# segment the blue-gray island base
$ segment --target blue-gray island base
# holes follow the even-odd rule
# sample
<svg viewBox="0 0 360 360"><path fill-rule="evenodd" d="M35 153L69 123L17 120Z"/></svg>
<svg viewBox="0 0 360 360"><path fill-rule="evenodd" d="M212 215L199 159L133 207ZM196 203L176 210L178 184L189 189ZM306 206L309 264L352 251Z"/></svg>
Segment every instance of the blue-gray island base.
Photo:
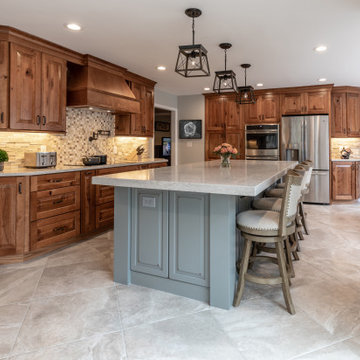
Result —
<svg viewBox="0 0 360 360"><path fill-rule="evenodd" d="M160 169L137 171L94 178L94 184L115 185L114 245L114 281L124 284L137 284L208 302L213 306L227 309L231 307L235 290L237 249L238 245L236 229L236 213L248 207L250 197L246 196L218 193L222 191L213 189L222 182L214 178L215 186L209 186L212 192L201 192L196 188L191 192L191 183L183 177L177 180L175 185L176 191L169 189L175 180L171 180L164 190L155 187L156 178L168 176L174 169ZM281 166L277 168L271 167L270 185L286 173L287 169L294 167L296 162L280 162ZM270 184L258 179L258 184L254 196L267 188ZM247 176L251 176L251 162L238 161L239 168L246 166ZM219 167L218 161L201 165L202 169ZM183 175L191 169L183 165L174 168ZM212 182L204 170L202 182ZM141 187L136 187L141 178L144 182L150 178L149 184L143 183ZM182 181L187 191L178 191ZM127 186L131 178L136 179L132 187ZM236 177L238 169L232 170L232 177ZM226 177L223 181L229 184L229 172ZM197 169L196 164L192 164L192 173ZM238 183L238 190L243 184ZM232 186L236 186L235 178ZM228 188L226 192L234 192ZM256 165L257 173L260 168Z"/></svg>

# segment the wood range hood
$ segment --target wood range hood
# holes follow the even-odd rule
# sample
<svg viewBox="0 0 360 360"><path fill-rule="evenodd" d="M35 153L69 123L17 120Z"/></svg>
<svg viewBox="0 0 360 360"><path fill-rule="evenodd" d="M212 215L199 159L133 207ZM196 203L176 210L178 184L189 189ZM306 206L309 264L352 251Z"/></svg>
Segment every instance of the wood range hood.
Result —
<svg viewBox="0 0 360 360"><path fill-rule="evenodd" d="M140 113L140 103L136 98L126 80L126 69L106 62L90 55L85 55L83 64L68 63L67 96L67 107L87 108L90 107L108 110L114 113L125 114L132 114Z"/></svg>

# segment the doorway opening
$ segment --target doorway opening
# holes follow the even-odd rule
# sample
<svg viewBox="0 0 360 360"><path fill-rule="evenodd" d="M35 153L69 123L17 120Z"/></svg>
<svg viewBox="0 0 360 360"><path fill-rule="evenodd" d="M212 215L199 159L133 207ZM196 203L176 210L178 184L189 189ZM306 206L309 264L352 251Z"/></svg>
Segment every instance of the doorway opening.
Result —
<svg viewBox="0 0 360 360"><path fill-rule="evenodd" d="M172 111L170 110L155 107L155 116L154 149L154 156L157 158L163 158L168 160L168 166L171 166L172 160L173 144L172 140L173 138L172 133L174 129L172 129Z"/></svg>

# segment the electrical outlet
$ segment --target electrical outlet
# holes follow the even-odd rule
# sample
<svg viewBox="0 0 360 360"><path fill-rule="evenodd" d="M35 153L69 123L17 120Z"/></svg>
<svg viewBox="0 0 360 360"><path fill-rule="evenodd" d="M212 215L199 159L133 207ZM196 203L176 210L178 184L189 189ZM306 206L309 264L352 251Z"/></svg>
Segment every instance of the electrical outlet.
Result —
<svg viewBox="0 0 360 360"><path fill-rule="evenodd" d="M143 197L142 200L142 206L144 207L151 208L155 208L156 206L156 198L154 197Z"/></svg>

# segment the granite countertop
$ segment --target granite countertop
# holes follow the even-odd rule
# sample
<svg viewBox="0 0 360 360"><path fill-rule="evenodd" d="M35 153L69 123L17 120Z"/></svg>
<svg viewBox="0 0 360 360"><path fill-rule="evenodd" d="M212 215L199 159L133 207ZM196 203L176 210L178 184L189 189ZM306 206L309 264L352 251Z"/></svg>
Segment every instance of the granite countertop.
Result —
<svg viewBox="0 0 360 360"><path fill-rule="evenodd" d="M71 165L60 165L55 167L47 168L32 168L9 166L5 166L4 170L0 172L0 177L19 176L26 176L43 175L59 173L65 172L80 171L92 170L109 168L126 166L135 165L143 165L152 163L156 163L167 162L167 160L162 158L158 158L148 159L144 158L143 160L122 160L119 162L103 165L97 165L87 166L79 164Z"/></svg>
<svg viewBox="0 0 360 360"><path fill-rule="evenodd" d="M93 177L92 180L93 184L124 187L194 192L246 196L256 196L266 189L279 179L286 174L287 170L295 167L298 162L290 161L269 161L247 160L231 160L231 168L221 168L219 159L216 161L202 162L161 168Z"/></svg>
<svg viewBox="0 0 360 360"><path fill-rule="evenodd" d="M336 162L340 161L339 162L343 161L347 162L351 161L356 162L360 161L360 158L352 158L346 159L336 158L332 158L331 161Z"/></svg>

